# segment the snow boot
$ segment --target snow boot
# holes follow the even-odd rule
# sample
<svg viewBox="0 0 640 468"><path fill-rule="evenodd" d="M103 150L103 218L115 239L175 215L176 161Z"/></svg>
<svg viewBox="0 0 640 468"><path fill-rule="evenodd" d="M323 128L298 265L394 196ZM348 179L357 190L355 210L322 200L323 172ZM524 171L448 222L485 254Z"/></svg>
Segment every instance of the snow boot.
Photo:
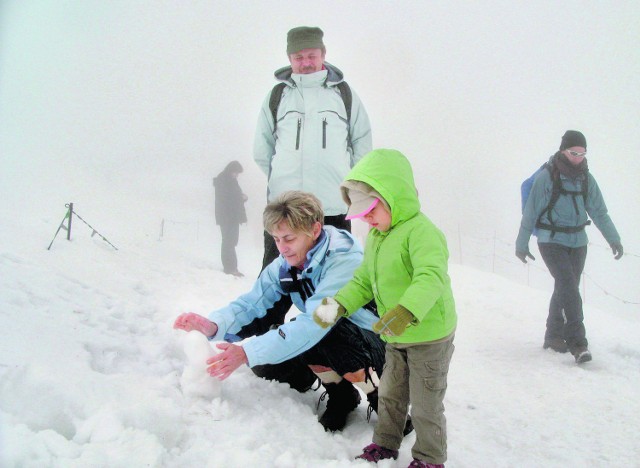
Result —
<svg viewBox="0 0 640 468"><path fill-rule="evenodd" d="M571 348L571 352L575 359L576 363L581 364L592 360L592 356L587 347L585 346L579 346L572 349Z"/></svg>
<svg viewBox="0 0 640 468"><path fill-rule="evenodd" d="M554 351L560 353L564 353L568 352L568 347L564 339L559 337L554 337L552 338L546 338L543 345L543 349L547 349L550 348Z"/></svg>
<svg viewBox="0 0 640 468"><path fill-rule="evenodd" d="M346 420L349 413L355 409L359 404L361 399L358 391L348 380L344 379L337 383L330 383L324 384L326 391L320 396L320 402L328 395L328 400L325 412L320 418L319 421L326 431L332 432L342 430L346 424Z"/></svg>
<svg viewBox="0 0 640 468"><path fill-rule="evenodd" d="M367 412L367 420L368 422L373 411L378 412L378 389L375 389L372 393L367 394L367 398L369 405ZM414 429L410 415L407 415L407 417L403 431L403 436L405 436L412 432Z"/></svg>
<svg viewBox="0 0 640 468"><path fill-rule="evenodd" d="M356 459L363 459L370 462L376 463L380 460L387 459L394 459L394 460L398 458L399 451L385 448L374 443L372 443L364 448L362 454L356 457Z"/></svg>

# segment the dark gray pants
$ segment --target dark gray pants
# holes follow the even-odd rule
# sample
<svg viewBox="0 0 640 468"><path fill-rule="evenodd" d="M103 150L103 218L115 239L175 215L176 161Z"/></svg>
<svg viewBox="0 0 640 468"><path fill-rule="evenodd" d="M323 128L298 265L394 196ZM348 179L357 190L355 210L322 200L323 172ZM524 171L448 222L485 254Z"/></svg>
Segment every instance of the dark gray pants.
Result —
<svg viewBox="0 0 640 468"><path fill-rule="evenodd" d="M587 246L572 248L552 243L539 243L538 247L543 259L555 281L553 293L551 297L546 327L545 340L553 338L563 338L570 349L588 345L583 319L582 300L579 291L580 277L584 268L587 252Z"/></svg>
<svg viewBox="0 0 640 468"><path fill-rule="evenodd" d="M221 259L223 267L223 271L228 274L236 273L237 269L237 263L236 248L239 238L239 224L220 224L221 236Z"/></svg>

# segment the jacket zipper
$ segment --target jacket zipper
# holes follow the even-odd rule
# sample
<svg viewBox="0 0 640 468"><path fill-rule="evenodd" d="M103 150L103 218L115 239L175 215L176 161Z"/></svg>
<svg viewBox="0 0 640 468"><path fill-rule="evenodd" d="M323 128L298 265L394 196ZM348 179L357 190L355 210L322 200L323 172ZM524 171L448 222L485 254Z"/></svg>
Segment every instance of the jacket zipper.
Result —
<svg viewBox="0 0 640 468"><path fill-rule="evenodd" d="M326 118L323 118L322 121L323 132L322 143L322 148L325 149L326 149L326 132L327 122Z"/></svg>
<svg viewBox="0 0 640 468"><path fill-rule="evenodd" d="M297 124L296 146L295 149L298 150L299 148L300 141L301 125L301 118L299 118Z"/></svg>
<svg viewBox="0 0 640 468"><path fill-rule="evenodd" d="M373 270L375 275L372 282L372 288L374 295L375 301L384 307L377 287L378 267L378 259L381 246L382 242L386 239L382 238L376 247L374 257L374 263Z"/></svg>

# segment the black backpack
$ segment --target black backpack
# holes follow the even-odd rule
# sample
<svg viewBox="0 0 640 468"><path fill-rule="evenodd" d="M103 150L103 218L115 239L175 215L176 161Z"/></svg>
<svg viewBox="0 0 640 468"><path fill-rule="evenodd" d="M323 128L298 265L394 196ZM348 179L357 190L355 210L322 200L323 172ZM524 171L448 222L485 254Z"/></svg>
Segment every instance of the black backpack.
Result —
<svg viewBox="0 0 640 468"><path fill-rule="evenodd" d="M347 113L348 135L348 145L351 149L350 129L350 125L352 105L352 93L349 85L345 81L341 81L337 85ZM277 127L277 112L281 99L284 90L287 85L281 82L274 86L270 95L269 106L272 115L274 126L274 134Z"/></svg>
<svg viewBox="0 0 640 468"><path fill-rule="evenodd" d="M584 201L585 207L588 194L588 169L584 174L584 179L582 182L580 191L571 191L563 188L559 172L553 165L548 162L541 167L549 171L552 182L552 193L548 206L539 214L535 227L538 229L544 229L552 232L552 239L556 232L573 233L583 230L586 226L591 224L591 220L588 220L583 224L576 226L557 226L552 217L552 211L561 194L562 195L571 196L576 214L579 214L579 209L576 200L576 196L582 196ZM542 222L542 217L546 212L549 223Z"/></svg>

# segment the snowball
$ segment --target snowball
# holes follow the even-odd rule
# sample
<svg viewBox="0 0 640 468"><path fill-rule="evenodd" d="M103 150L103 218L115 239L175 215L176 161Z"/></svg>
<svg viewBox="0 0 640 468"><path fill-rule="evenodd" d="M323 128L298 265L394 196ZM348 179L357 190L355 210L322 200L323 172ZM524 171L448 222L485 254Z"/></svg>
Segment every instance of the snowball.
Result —
<svg viewBox="0 0 640 468"><path fill-rule="evenodd" d="M217 350L212 347L206 337L201 333L195 330L187 333L184 342L184 350L187 357L187 362L180 380L181 387L184 395L192 397L203 397L209 399L219 397L221 392L221 381L210 376L207 372L207 359L217 353Z"/></svg>
<svg viewBox="0 0 640 468"><path fill-rule="evenodd" d="M327 297L326 299L327 305L321 304L316 310L316 314L323 322L328 323L335 323L338 317L338 312L339 304L332 297Z"/></svg>

